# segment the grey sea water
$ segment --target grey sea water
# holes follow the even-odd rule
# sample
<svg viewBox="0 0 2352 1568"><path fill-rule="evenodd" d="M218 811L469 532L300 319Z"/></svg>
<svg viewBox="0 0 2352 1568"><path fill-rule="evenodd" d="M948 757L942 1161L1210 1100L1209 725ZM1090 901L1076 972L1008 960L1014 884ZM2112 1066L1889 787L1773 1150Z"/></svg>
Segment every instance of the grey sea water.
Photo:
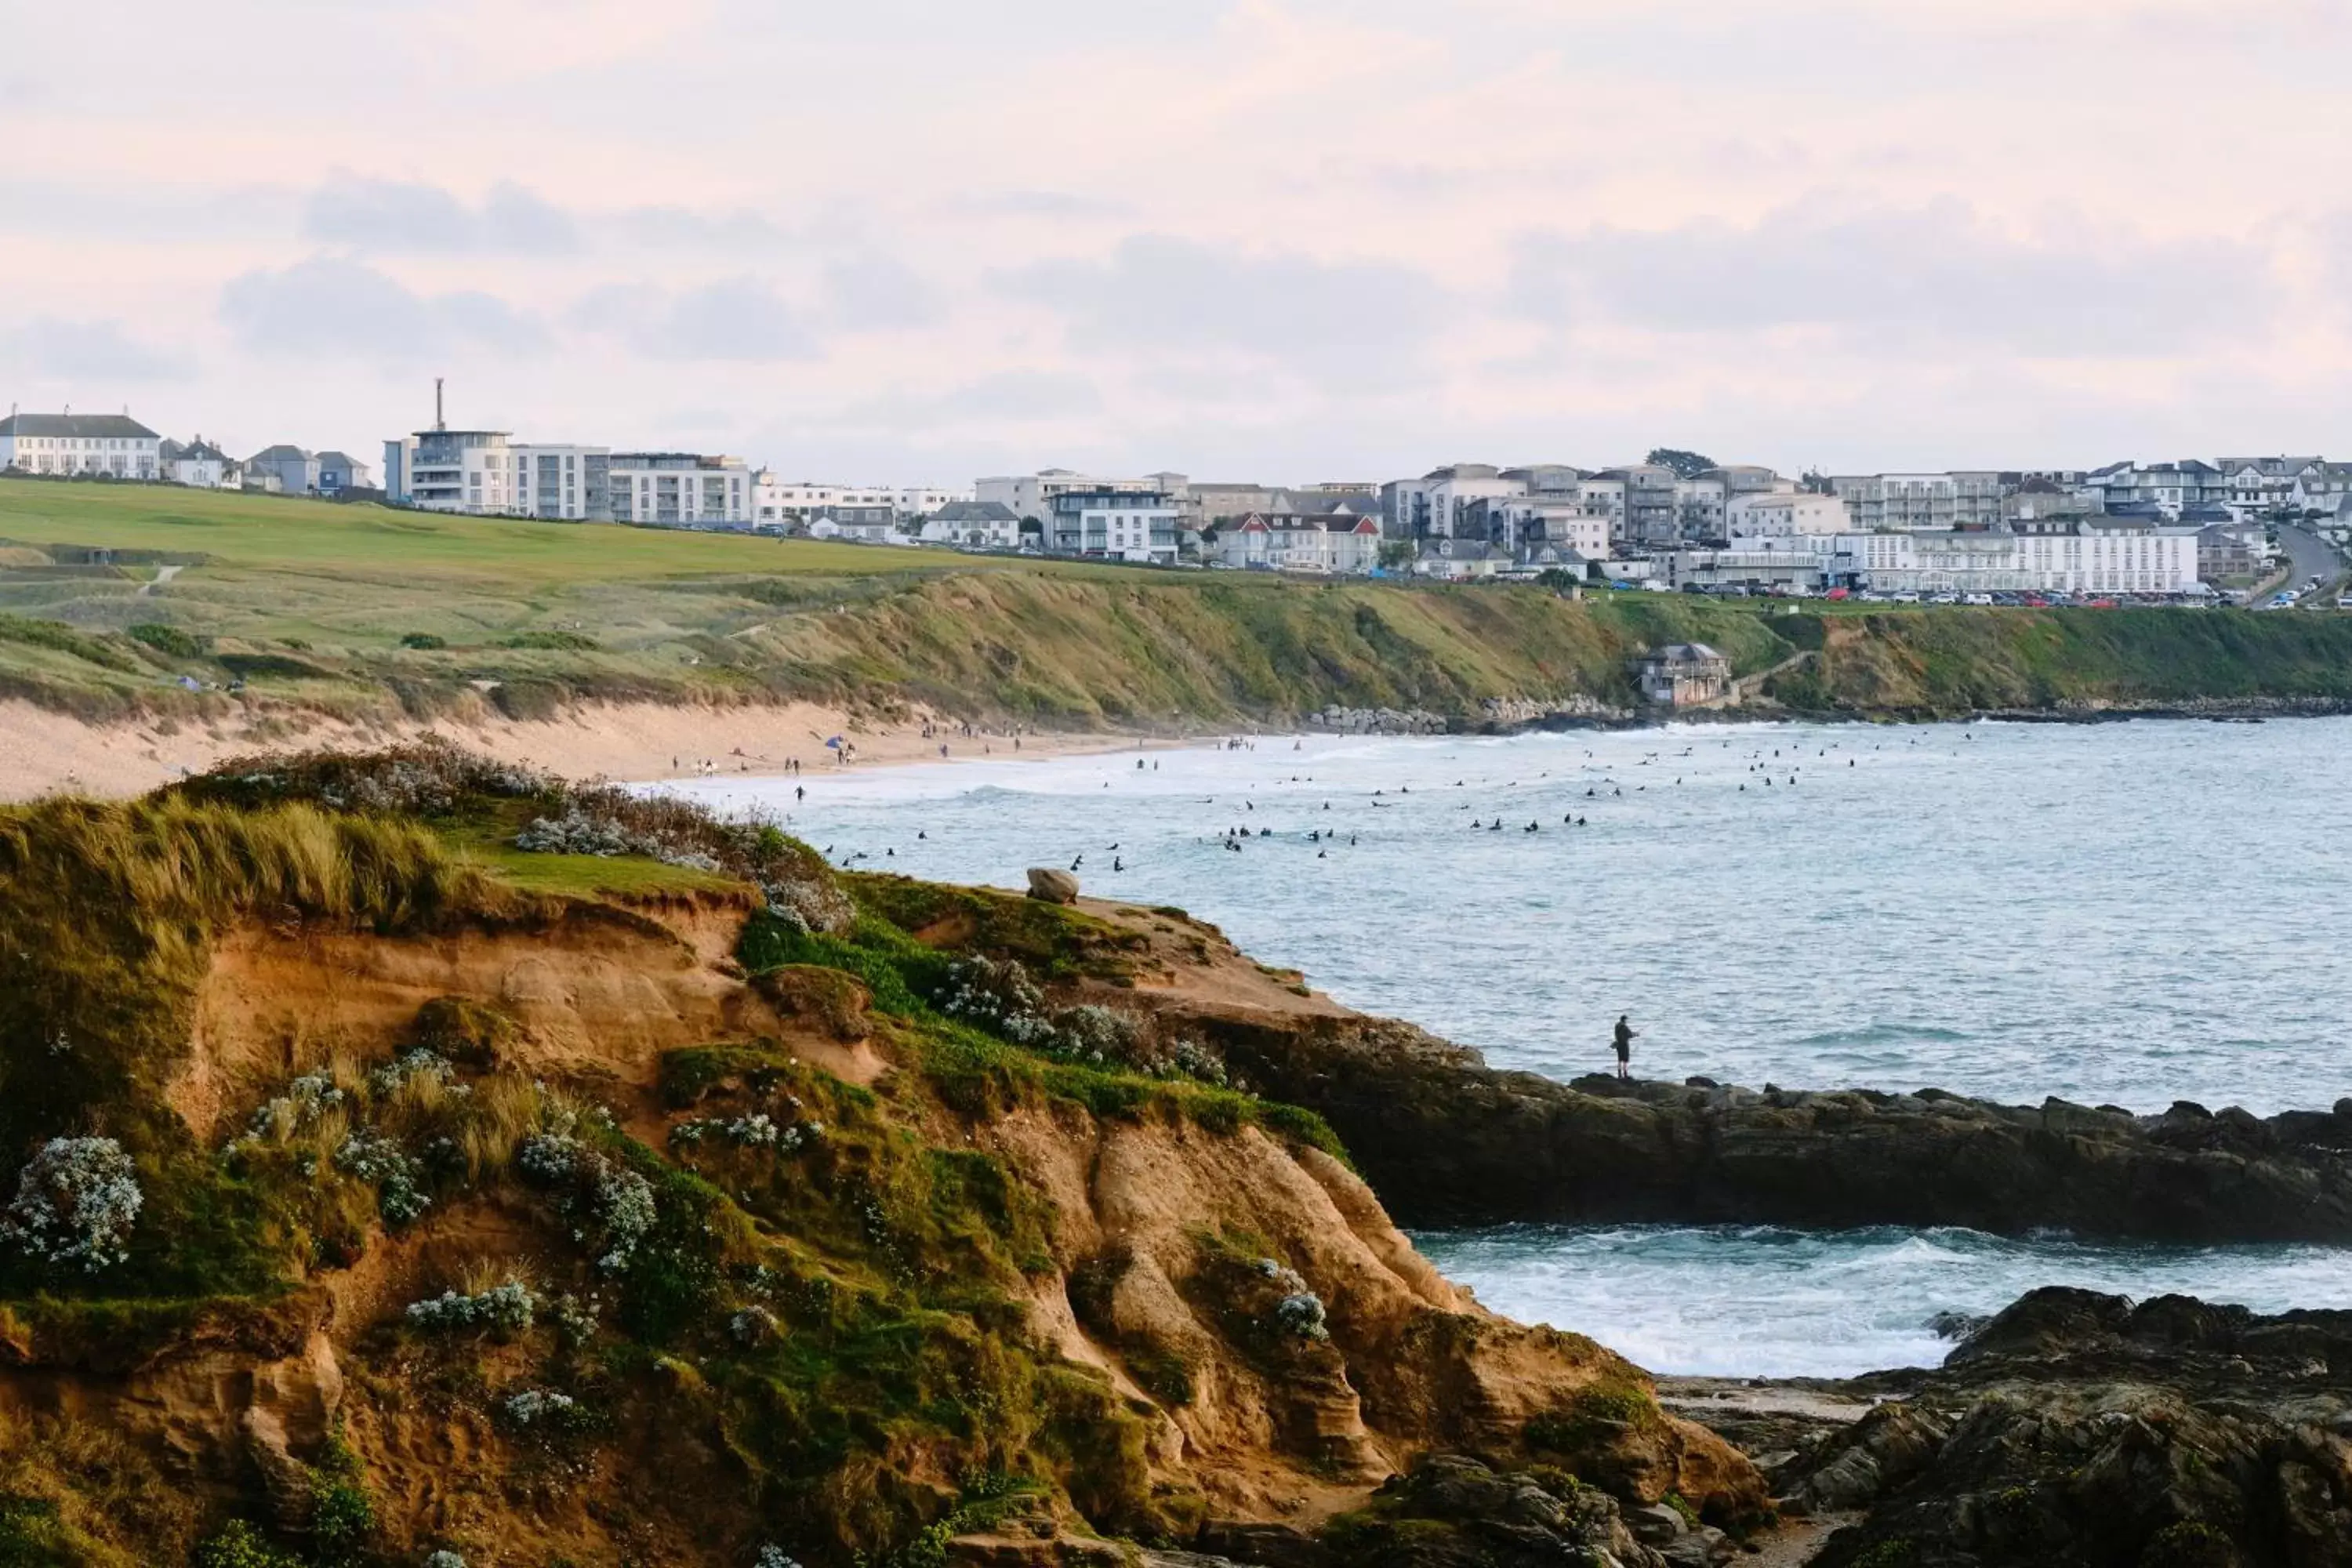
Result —
<svg viewBox="0 0 2352 1568"><path fill-rule="evenodd" d="M2049 1095L2153 1111L2180 1098L2266 1112L2352 1095L2352 719L2248 724L1708 726L1477 739L1276 739L1045 761L989 759L785 779L716 778L670 786L728 809L770 811L838 862L1017 888L1028 865L1078 866L1089 892L1187 907L1265 962L1295 964L1339 999L1481 1047L1494 1063L1567 1078L1606 1066L1608 1025L1625 1011L1641 1029L1637 1071L1797 1087L1937 1088L2029 1103ZM1664 1228L1574 1232L1516 1228L1419 1238L1442 1265L1500 1309L1591 1332L1658 1371L1843 1373L1941 1354L1922 1326L1936 1310L1989 1310L2032 1284L2065 1279L2138 1293L2174 1288L2260 1306L2346 1304L2352 1270L2328 1250L2167 1253L1879 1232L1843 1238Z"/></svg>

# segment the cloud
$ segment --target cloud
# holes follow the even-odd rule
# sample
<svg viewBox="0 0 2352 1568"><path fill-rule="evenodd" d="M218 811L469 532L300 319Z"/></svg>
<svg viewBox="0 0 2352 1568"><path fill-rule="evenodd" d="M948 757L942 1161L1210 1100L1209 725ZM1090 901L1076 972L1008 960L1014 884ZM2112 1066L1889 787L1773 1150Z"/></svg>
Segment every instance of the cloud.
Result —
<svg viewBox="0 0 2352 1568"><path fill-rule="evenodd" d="M813 358L817 353L816 342L798 313L764 281L746 277L718 281L673 292L647 285L610 285L593 291L574 310L573 320L586 328L616 337L634 352L653 359L760 362Z"/></svg>
<svg viewBox="0 0 2352 1568"><path fill-rule="evenodd" d="M2172 355L2189 339L2242 331L2270 306L2269 264L2265 253L2229 240L2158 240L2080 227L2023 235L1990 224L1964 202L1946 199L1923 206L1823 214L1820 201L1779 211L1747 227L1708 220L1664 230L1591 229L1580 235L1536 234L1521 237L1504 299L1512 314L1560 325L1590 321L1694 334L1811 327L1986 345L2031 355Z"/></svg>
<svg viewBox="0 0 2352 1568"><path fill-rule="evenodd" d="M842 411L835 423L845 427L879 427L919 432L934 426L1017 423L1082 417L1101 412L1105 402L1093 380L1076 374L1038 369L1013 369L994 373L938 392L901 393L860 403Z"/></svg>
<svg viewBox="0 0 2352 1568"><path fill-rule="evenodd" d="M845 258L829 264L824 270L825 288L835 318L850 330L883 330L935 325L942 314L935 291L926 280L894 258L874 252L853 258Z"/></svg>
<svg viewBox="0 0 2352 1568"><path fill-rule="evenodd" d="M1116 218L1127 216L1133 210L1129 203L1112 198L1047 189L1025 189L969 195L955 203L961 210L980 216L1074 220Z"/></svg>
<svg viewBox="0 0 2352 1568"><path fill-rule="evenodd" d="M1166 235L1145 235L1124 239L1106 262L1048 261L1010 272L1001 279L1006 291L1063 312L1077 342L1087 346L1225 347L1276 356L1340 350L1384 352L1418 346L1435 331L1445 301L1444 291L1427 274L1387 262L1326 262L1294 254L1260 255Z"/></svg>
<svg viewBox="0 0 2352 1568"><path fill-rule="evenodd" d="M179 353L154 349L128 336L119 323L111 321L72 321L43 316L13 330L0 331L0 363L9 363L28 377L61 381L156 381L183 379L193 373L192 362Z"/></svg>
<svg viewBox="0 0 2352 1568"><path fill-rule="evenodd" d="M501 253L529 255L561 255L579 248L578 226L569 215L518 184L501 181L478 205L469 205L447 190L435 185L338 176L312 192L304 206L303 231L311 239L383 253Z"/></svg>
<svg viewBox="0 0 2352 1568"><path fill-rule="evenodd" d="M221 292L220 316L241 345L256 353L277 355L355 354L387 362L410 362L428 353L467 347L528 353L547 347L547 331L539 322L491 295L471 290L432 296L416 293L383 272L350 260L316 257L278 271L254 270L230 281Z"/></svg>

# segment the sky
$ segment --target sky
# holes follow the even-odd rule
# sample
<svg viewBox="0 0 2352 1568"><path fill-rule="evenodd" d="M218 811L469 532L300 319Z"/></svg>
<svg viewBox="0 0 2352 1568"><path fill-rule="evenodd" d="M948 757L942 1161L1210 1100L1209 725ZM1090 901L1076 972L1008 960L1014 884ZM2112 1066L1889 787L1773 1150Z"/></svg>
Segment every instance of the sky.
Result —
<svg viewBox="0 0 2352 1568"><path fill-rule="evenodd" d="M2352 0L861 0L854 6L791 0L209 0L197 15L159 0L5 1L0 121L0 397L26 409L118 410L242 455L281 440L379 460L383 438L430 423L433 377L447 377L449 422L544 440L735 452L795 479L939 485L1048 466L1258 482L1379 481L1452 461L1625 463L1663 444L1797 470L2091 467L2118 458L2347 451L2338 426L2352 384L2352 144L2340 83L2352 65Z"/></svg>

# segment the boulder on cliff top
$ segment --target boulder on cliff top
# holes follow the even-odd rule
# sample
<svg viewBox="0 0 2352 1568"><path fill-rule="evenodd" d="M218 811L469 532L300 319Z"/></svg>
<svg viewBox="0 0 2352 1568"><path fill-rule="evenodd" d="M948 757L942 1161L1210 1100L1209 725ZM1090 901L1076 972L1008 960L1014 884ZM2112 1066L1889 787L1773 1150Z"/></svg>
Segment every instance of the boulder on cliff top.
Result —
<svg viewBox="0 0 2352 1568"><path fill-rule="evenodd" d="M1029 898L1063 905L1076 904L1079 893L1079 884L1076 876L1067 871L1054 868L1030 868L1027 872Z"/></svg>

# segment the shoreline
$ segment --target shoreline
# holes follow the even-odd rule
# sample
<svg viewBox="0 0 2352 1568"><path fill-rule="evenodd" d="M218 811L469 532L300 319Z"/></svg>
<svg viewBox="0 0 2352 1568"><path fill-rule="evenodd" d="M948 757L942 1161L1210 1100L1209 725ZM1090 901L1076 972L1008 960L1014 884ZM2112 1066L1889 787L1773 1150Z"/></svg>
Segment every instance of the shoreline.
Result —
<svg viewBox="0 0 2352 1568"><path fill-rule="evenodd" d="M1350 740L1462 738L1723 725L1825 724L1890 727L1979 722L2091 726L2147 720L2236 723L2352 715L2352 703L2332 699L2242 698L2131 706L1971 710L1958 712L1814 712L1771 707L1705 708L1616 715L1551 712L1508 720L1463 718L1378 728L1336 728L1307 720L1263 727L1244 721L1171 730L1066 731L981 726L920 708L887 719L836 705L805 702L712 706L645 702L582 704L553 719L513 720L491 713L425 721L356 720L300 709L257 705L219 718L152 715L100 724L15 698L0 699L0 732L13 743L0 754L0 805L63 793L117 799L142 794L238 755L278 750L374 749L437 737L499 760L576 778L658 784L719 776L785 776L797 763L807 776L925 763L1053 758L1206 743L1228 736ZM824 742L835 735L848 743L847 761Z"/></svg>
<svg viewBox="0 0 2352 1568"><path fill-rule="evenodd" d="M152 718L100 725L14 699L0 700L0 732L11 742L0 754L0 805L63 793L117 799L141 795L239 755L281 750L369 750L438 738L503 762L575 778L655 784L721 776L782 776L797 762L805 776L845 774L878 767L985 760L1039 760L1182 743L1187 737L1140 733L985 729L919 710L887 721L814 702L705 707L647 703L583 705L556 719L366 722L293 710L261 709L218 720ZM824 743L835 735L847 742L846 759Z"/></svg>

